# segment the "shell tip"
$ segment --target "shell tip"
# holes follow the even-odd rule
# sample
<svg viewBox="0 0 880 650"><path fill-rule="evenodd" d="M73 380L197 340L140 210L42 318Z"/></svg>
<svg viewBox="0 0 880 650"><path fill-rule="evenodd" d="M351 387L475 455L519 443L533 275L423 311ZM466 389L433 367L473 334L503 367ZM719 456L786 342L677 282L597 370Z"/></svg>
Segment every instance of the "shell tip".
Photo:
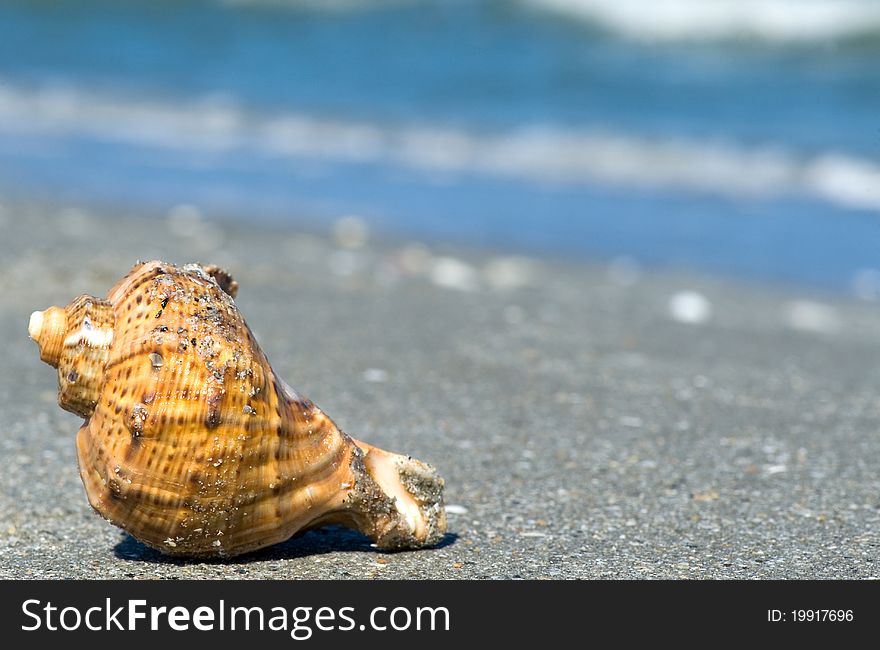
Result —
<svg viewBox="0 0 880 650"><path fill-rule="evenodd" d="M28 334L32 340L37 341L43 328L44 316L43 311L34 311L30 317L28 327Z"/></svg>

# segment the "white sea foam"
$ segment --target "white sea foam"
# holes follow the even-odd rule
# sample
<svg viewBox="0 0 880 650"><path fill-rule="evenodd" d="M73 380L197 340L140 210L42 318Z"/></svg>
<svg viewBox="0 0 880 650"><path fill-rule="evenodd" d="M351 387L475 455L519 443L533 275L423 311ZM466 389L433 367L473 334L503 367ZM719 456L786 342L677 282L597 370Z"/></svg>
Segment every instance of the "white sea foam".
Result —
<svg viewBox="0 0 880 650"><path fill-rule="evenodd" d="M790 328L803 331L831 334L835 333L840 329L841 319L836 309L829 305L807 300L796 300L785 304L783 308L785 321Z"/></svg>
<svg viewBox="0 0 880 650"><path fill-rule="evenodd" d="M869 0L613 0L519 0L528 6L587 21L626 36L644 40L709 40L751 37L769 41L797 42L844 38L877 31L880 27L880 4Z"/></svg>
<svg viewBox="0 0 880 650"><path fill-rule="evenodd" d="M649 41L712 40L755 38L772 42L804 42L846 38L880 31L880 4L873 0L483 0L487 3L514 2L533 10L558 15L596 25L626 37ZM417 4L431 4L430 0L215 0L221 4L239 7L264 6L300 11L328 13L348 13L381 10L398 5Z"/></svg>
<svg viewBox="0 0 880 650"><path fill-rule="evenodd" d="M174 103L123 98L66 87L27 89L0 83L0 132L47 137L86 137L101 141L173 151L175 165L185 165L188 158L205 165L206 157L242 153L280 159L314 159L348 163L369 162L389 163L432 173L478 173L522 179L536 183L591 184L625 188L665 189L739 198L798 197L820 199L840 206L880 211L880 162L837 152L808 156L772 147L745 147L722 141L649 138L628 133L527 126L497 134L430 126L338 121L300 113L270 114L255 113L224 99Z"/></svg>

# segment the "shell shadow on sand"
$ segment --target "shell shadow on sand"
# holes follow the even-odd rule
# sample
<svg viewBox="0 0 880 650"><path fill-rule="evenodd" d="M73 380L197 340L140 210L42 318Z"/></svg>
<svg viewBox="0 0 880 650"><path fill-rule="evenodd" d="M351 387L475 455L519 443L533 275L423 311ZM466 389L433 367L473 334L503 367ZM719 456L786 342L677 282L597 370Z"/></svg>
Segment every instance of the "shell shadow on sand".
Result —
<svg viewBox="0 0 880 650"><path fill-rule="evenodd" d="M200 563L233 565L278 560L287 560L339 552L386 553L393 554L395 551L384 551L375 547L370 539L357 531L340 526L329 526L308 531L281 543L233 558L204 558L196 559L166 555L138 541L128 534L123 534L122 539L114 546L114 557L126 561L173 565L200 564ZM459 536L455 533L447 532L441 540L428 550L445 548L455 543Z"/></svg>

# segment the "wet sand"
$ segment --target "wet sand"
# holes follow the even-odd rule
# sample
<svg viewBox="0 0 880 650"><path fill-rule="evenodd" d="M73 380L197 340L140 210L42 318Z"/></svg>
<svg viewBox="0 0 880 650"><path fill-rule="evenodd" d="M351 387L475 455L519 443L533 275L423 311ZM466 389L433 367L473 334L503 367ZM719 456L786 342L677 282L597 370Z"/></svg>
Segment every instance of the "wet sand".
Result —
<svg viewBox="0 0 880 650"><path fill-rule="evenodd" d="M0 387L0 578L877 578L880 569L880 306L793 288L766 288L685 273L647 271L623 262L608 265L521 258L486 251L442 249L367 235L353 222L335 234L314 234L263 225L220 225L179 209L173 215L112 217L75 209L5 202L0 209L0 331L5 339ZM316 402L351 435L434 463L446 479L450 532L438 548L417 552L379 553L360 535L337 528L315 531L234 561L207 563L170 560L133 540L90 510L77 472L73 437L81 420L57 407L54 370L42 363L25 330L30 312L87 293L101 295L139 259L214 262L226 267L241 284L237 302L280 376Z"/></svg>

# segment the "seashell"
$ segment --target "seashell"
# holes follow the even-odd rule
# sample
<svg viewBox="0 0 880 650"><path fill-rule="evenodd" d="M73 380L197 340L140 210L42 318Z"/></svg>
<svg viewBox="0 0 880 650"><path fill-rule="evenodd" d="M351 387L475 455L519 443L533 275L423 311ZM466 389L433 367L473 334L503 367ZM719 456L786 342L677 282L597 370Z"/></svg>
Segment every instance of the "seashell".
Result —
<svg viewBox="0 0 880 650"><path fill-rule="evenodd" d="M31 315L28 334L38 343L41 359L58 369L60 407L86 418L76 437L79 470L90 503L102 516L146 544L170 555L231 557L283 541L300 531L330 523L354 527L388 550L435 545L445 534L446 520L442 497L443 481L431 466L409 457L385 451L347 436L324 412L277 377L233 301L238 285L226 272L214 266L177 266L159 261L138 264L101 299L82 295L63 308L55 307Z"/></svg>

